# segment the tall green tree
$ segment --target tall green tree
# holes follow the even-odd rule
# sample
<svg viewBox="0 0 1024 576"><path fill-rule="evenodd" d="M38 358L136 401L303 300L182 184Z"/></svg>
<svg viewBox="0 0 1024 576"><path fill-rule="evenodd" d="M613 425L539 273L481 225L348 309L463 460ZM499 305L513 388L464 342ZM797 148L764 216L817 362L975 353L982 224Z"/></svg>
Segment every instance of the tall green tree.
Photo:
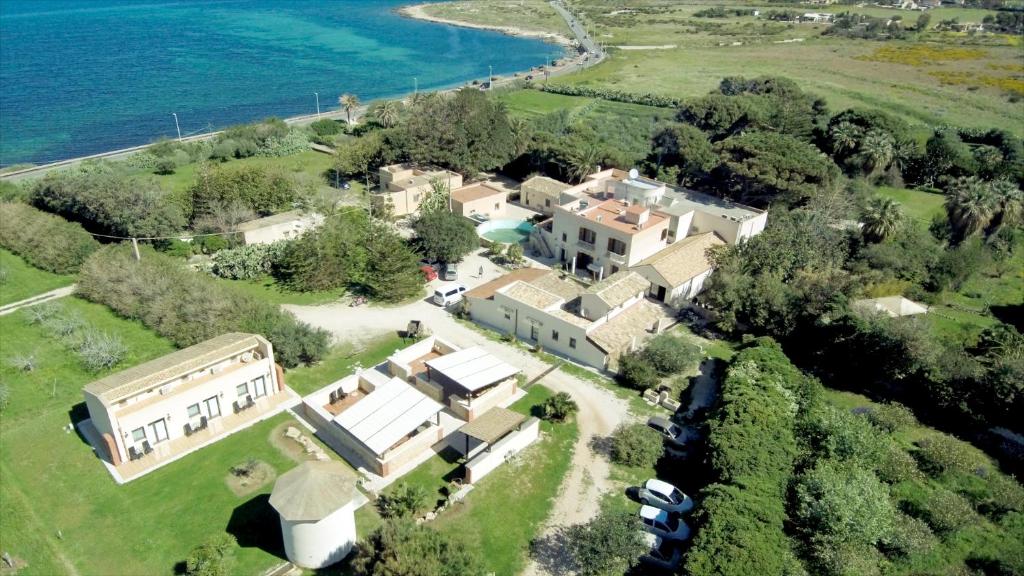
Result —
<svg viewBox="0 0 1024 576"><path fill-rule="evenodd" d="M870 242L880 242L894 234L901 224L903 216L899 203L889 198L879 197L870 200L864 212L862 234Z"/></svg>
<svg viewBox="0 0 1024 576"><path fill-rule="evenodd" d="M961 242L989 226L999 209L999 201L989 184L974 177L962 177L952 181L947 188L945 205L950 223L953 230L955 242Z"/></svg>
<svg viewBox="0 0 1024 576"><path fill-rule="evenodd" d="M815 147L792 136L770 132L746 132L717 143L715 147L723 162L719 168L726 190L747 202L764 205L779 201L791 206L801 205L819 193L822 188L828 188L835 185L839 175L838 167Z"/></svg>
<svg viewBox="0 0 1024 576"><path fill-rule="evenodd" d="M892 136L886 132L876 129L871 129L861 139L855 158L865 174L871 176L889 167L893 160L895 153L895 142Z"/></svg>
<svg viewBox="0 0 1024 576"><path fill-rule="evenodd" d="M402 111L402 105L399 100L383 100L375 104L373 108L372 113L374 120L383 127L387 128L395 126L398 122Z"/></svg>
<svg viewBox="0 0 1024 576"><path fill-rule="evenodd" d="M674 166L679 168L679 183L689 185L704 179L719 162L719 158L713 149L708 135L692 125L680 123L671 123L658 130L652 138L653 149L650 159L657 169Z"/></svg>
<svg viewBox="0 0 1024 576"><path fill-rule="evenodd" d="M577 569L576 573L582 576L616 576L625 573L638 564L639 557L650 548L645 541L633 515L626 512L605 511L588 523L571 527L567 534L569 550Z"/></svg>
<svg viewBox="0 0 1024 576"><path fill-rule="evenodd" d="M419 269L417 256L389 225L379 222L371 222L369 229L369 234L365 240L367 262L361 283L373 298L387 302L395 302L402 301L422 293L424 282L423 274Z"/></svg>
<svg viewBox="0 0 1024 576"><path fill-rule="evenodd" d="M422 254L429 259L453 263L461 261L464 256L479 246L479 240L474 227L468 220L458 215L445 211L432 211L423 213L415 219L412 226L415 234L415 242Z"/></svg>

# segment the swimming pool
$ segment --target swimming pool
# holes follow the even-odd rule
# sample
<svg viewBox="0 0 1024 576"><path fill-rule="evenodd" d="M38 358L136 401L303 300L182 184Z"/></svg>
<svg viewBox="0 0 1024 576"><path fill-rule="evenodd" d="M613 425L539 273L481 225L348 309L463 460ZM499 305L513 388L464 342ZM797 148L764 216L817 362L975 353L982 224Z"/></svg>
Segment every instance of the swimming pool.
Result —
<svg viewBox="0 0 1024 576"><path fill-rule="evenodd" d="M516 220L507 219L503 220L494 220L483 223L477 226L477 234L490 241L508 244L519 243L525 241L529 236L533 228L532 224L523 220Z"/></svg>

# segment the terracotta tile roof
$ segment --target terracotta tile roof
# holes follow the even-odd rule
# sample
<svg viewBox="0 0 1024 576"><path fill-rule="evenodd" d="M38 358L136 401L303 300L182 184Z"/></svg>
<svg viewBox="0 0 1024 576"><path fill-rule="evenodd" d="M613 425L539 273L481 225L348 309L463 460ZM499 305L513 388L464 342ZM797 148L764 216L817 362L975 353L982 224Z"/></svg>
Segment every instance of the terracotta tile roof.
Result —
<svg viewBox="0 0 1024 576"><path fill-rule="evenodd" d="M521 189L531 189L547 195L556 196L572 187L572 185L561 182L545 176L535 176L522 183Z"/></svg>
<svg viewBox="0 0 1024 576"><path fill-rule="evenodd" d="M530 281L550 273L550 270L538 268L522 268L508 273L502 276L474 288L466 293L466 297L473 297L483 299L489 299L500 289L517 281Z"/></svg>
<svg viewBox="0 0 1024 576"><path fill-rule="evenodd" d="M587 336L590 341L610 355L617 355L627 350L635 337L638 344L649 334L649 330L659 318L668 316L668 312L662 307L645 299L643 299L588 333Z"/></svg>
<svg viewBox="0 0 1024 576"><path fill-rule="evenodd" d="M711 262L707 254L708 249L717 246L725 245L727 243L714 233L709 232L701 234L690 236L678 241L636 265L634 269L643 266L650 266L674 288L707 271L712 268Z"/></svg>
<svg viewBox="0 0 1024 576"><path fill-rule="evenodd" d="M643 291L649 286L650 282L642 276L632 271L619 271L609 276L603 280L589 287L586 293L595 295L609 306L614 307L619 305Z"/></svg>

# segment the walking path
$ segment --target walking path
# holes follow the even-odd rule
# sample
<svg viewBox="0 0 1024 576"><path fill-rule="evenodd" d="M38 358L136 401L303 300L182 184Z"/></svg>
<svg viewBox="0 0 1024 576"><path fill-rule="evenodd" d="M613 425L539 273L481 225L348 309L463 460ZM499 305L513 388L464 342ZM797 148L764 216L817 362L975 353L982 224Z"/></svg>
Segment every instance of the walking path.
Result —
<svg viewBox="0 0 1024 576"><path fill-rule="evenodd" d="M0 316L6 315L14 312L22 308L39 304L68 296L74 292L76 285L72 285L60 288L19 301L2 306L0 306Z"/></svg>

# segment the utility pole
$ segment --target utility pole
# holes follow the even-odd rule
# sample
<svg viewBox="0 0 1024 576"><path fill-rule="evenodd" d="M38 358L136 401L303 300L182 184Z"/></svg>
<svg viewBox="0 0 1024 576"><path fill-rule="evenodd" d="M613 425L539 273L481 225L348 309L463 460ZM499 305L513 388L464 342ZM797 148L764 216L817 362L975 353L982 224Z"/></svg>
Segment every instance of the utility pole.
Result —
<svg viewBox="0 0 1024 576"><path fill-rule="evenodd" d="M177 114L172 112L172 116L174 117L175 121L176 128L177 132L178 140L180 143L182 139Z"/></svg>
<svg viewBox="0 0 1024 576"><path fill-rule="evenodd" d="M133 254L136 261L140 261L141 257L138 245L138 241L137 238L132 238L132 244Z"/></svg>
<svg viewBox="0 0 1024 576"><path fill-rule="evenodd" d="M489 90L493 89L493 66L489 64L489 69L488 88Z"/></svg>
<svg viewBox="0 0 1024 576"><path fill-rule="evenodd" d="M317 118L320 119L321 115L319 101L318 92L314 92L314 94L316 98L316 102Z"/></svg>

